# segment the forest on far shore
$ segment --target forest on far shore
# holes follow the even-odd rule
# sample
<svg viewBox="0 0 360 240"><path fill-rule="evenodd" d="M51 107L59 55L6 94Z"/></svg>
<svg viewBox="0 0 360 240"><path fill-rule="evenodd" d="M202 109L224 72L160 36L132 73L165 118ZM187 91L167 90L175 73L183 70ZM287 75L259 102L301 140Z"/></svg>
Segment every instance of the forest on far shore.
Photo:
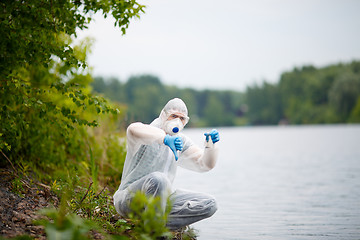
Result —
<svg viewBox="0 0 360 240"><path fill-rule="evenodd" d="M164 85L158 77L151 75L140 75L130 77L125 83L116 78L95 77L91 84L94 92L102 94L111 100L124 105L127 110L125 120L126 124L136 121L149 123L158 116L165 103L173 97L181 97L187 105L191 120L189 125L193 127L220 126L263 125L290 124L320 124L343 123L360 123L360 61L354 61L350 63L341 63L318 68L311 66L306 66L295 68L291 71L282 73L278 82L273 84L265 81L260 85L248 86L245 92L241 92L230 90L197 90L190 88L181 88L174 86Z"/></svg>

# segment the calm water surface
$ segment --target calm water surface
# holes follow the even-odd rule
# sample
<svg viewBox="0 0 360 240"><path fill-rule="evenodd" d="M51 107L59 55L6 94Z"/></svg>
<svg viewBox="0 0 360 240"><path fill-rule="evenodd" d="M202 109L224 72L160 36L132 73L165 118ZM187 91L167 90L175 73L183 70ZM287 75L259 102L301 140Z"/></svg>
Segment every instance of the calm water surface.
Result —
<svg viewBox="0 0 360 240"><path fill-rule="evenodd" d="M221 140L219 144L220 151L219 160L215 168L207 173L197 173L185 170L179 168L175 183L176 187L212 194L218 200L218 210L214 216L193 225L199 232L199 239L223 239L227 240L234 239L277 239L329 239L360 240L360 125L326 125L325 126L265 127L220 128ZM188 129L183 131L197 143L202 145L204 129Z"/></svg>

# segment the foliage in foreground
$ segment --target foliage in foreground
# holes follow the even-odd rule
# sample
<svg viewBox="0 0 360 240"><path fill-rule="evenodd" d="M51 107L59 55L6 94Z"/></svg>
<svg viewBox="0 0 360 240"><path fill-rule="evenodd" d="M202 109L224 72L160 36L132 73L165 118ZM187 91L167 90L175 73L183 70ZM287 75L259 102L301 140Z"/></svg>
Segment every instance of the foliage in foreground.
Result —
<svg viewBox="0 0 360 240"><path fill-rule="evenodd" d="M95 198L102 198L105 204L95 204L94 197L92 194L87 192L89 195L88 203L82 202L77 205L72 202L70 206L62 205L59 210L53 209L47 209L40 212L47 217L41 220L36 223L44 226L47 236L49 240L57 240L62 239L67 240L88 239L92 239L92 234L99 234L105 239L155 239L160 236L172 238L172 234L166 229L164 220L166 216L155 210L159 207L159 198L148 198L143 194L139 193L134 197L134 201L138 204L132 206L134 214L131 220L120 219L110 222L108 218L110 214L114 214L114 207L109 205L109 199L104 195L99 195ZM91 212L91 218L82 218L73 212L75 207L76 212L83 211L87 214ZM63 211L68 207L73 208L72 211ZM145 209L139 209L139 206L143 206Z"/></svg>
<svg viewBox="0 0 360 240"><path fill-rule="evenodd" d="M95 230L111 239L133 239L127 232L137 225L121 219L115 221L111 218L116 214L110 198L120 181L125 152L125 144L118 124L124 117L125 107L108 101L91 93L91 72L87 69L86 58L91 42L85 41L74 47L72 40L76 35L76 31L86 28L92 20L92 15L100 11L105 17L110 13L115 19L115 24L124 34L131 19L138 16L145 8L135 1L110 1L106 0L94 1L83 1L61 0L46 1L31 0L29 1L2 1L0 5L2 9L0 22L0 167L11 166L16 177L12 184L13 190L22 195L23 189L21 178L31 179L55 192L60 199L61 204L58 209L46 210L42 213L48 218L39 223L45 226L48 239L88 239ZM17 239L30 239L26 235ZM142 232L134 231L140 236Z"/></svg>
<svg viewBox="0 0 360 240"><path fill-rule="evenodd" d="M86 67L86 56L89 50L89 42L84 41L75 47L72 43L72 38L76 37L76 30L85 28L92 20L91 15L101 10L103 15L112 14L115 19L116 23L124 33L129 24L130 19L137 17L144 7L135 1L128 2L122 1L117 3L105 0L92 2L86 1L55 1L7 1L0 3L3 10L0 21L1 36L0 45L0 137L1 165L5 165L12 161L16 166L25 162L35 169L45 171L50 174L55 173L58 168L76 165L88 159L87 154L91 148L95 154L95 147L90 145L95 137L89 132L88 127L96 127L100 119L99 114L114 113L113 121L118 121L121 117L119 113L122 106L117 106L100 97L91 94L89 84L92 80L91 74Z"/></svg>

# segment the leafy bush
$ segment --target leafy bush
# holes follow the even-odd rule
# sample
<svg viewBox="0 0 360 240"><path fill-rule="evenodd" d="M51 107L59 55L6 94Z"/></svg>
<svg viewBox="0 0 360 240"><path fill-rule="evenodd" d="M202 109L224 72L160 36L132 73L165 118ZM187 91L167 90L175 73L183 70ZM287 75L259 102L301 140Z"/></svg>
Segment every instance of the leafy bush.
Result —
<svg viewBox="0 0 360 240"><path fill-rule="evenodd" d="M139 191L135 193L130 206L132 211L130 217L135 224L134 232L136 235L136 239L144 239L142 240L151 239L155 239L161 237L172 237L172 235L166 227L167 217L170 212L171 208L171 204L167 204L167 209L163 213L160 197L149 197Z"/></svg>
<svg viewBox="0 0 360 240"><path fill-rule="evenodd" d="M137 192L134 197L131 206L132 212L130 215L131 220L119 219L114 221L112 218L116 212L114 207L111 201L109 192L105 189L96 194L91 184L87 189L76 186L75 192L75 196L67 184L67 191L62 201L59 209L46 209L39 212L46 217L38 221L37 224L44 225L48 239L91 239L90 235L91 231L95 231L99 233L107 239L157 239L160 237L167 237L170 239L174 236L166 227L166 222L170 209L169 207L165 213L161 210L160 197L152 197L148 198L144 193ZM70 196L71 200L67 201Z"/></svg>
<svg viewBox="0 0 360 240"><path fill-rule="evenodd" d="M1 164L6 165L8 160L18 164L25 160L44 170L54 170L63 163L73 164L85 158L86 146L83 141L87 135L87 130L85 126L93 127L98 125L97 118L100 113L118 113L117 108L108 103L104 98L92 95L89 84L92 80L90 73L86 66L86 56L89 48L89 41L85 41L76 46L72 45L72 38L76 36L76 30L85 29L92 20L92 14L101 11L104 17L112 13L116 24L124 34L129 24L131 19L144 12L144 6L134 1L129 2L125 1L113 2L105 0L95 1L45 1L31 0L29 1L6 1L0 3L3 10L0 19L0 47L1 51L0 60L0 138Z"/></svg>
<svg viewBox="0 0 360 240"><path fill-rule="evenodd" d="M67 214L67 215L59 213L56 209L47 209L42 211L44 215L51 219L51 221L45 220L40 221L39 224L43 224L45 228L47 239L52 240L85 240L90 239L87 235L91 229L95 227L91 221L85 220L74 214Z"/></svg>

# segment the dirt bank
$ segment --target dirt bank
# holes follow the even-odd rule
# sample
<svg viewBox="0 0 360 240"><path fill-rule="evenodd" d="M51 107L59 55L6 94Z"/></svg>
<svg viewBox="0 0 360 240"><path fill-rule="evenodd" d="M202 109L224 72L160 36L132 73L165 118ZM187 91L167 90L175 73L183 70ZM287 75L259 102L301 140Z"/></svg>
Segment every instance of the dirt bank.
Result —
<svg viewBox="0 0 360 240"><path fill-rule="evenodd" d="M45 232L43 227L34 224L34 220L41 218L37 212L37 211L44 208L52 207L58 204L58 199L44 186L32 183L30 181L18 178L16 176L13 172L7 169L0 169L0 236L8 238L26 234L36 238L37 239L45 239Z"/></svg>

